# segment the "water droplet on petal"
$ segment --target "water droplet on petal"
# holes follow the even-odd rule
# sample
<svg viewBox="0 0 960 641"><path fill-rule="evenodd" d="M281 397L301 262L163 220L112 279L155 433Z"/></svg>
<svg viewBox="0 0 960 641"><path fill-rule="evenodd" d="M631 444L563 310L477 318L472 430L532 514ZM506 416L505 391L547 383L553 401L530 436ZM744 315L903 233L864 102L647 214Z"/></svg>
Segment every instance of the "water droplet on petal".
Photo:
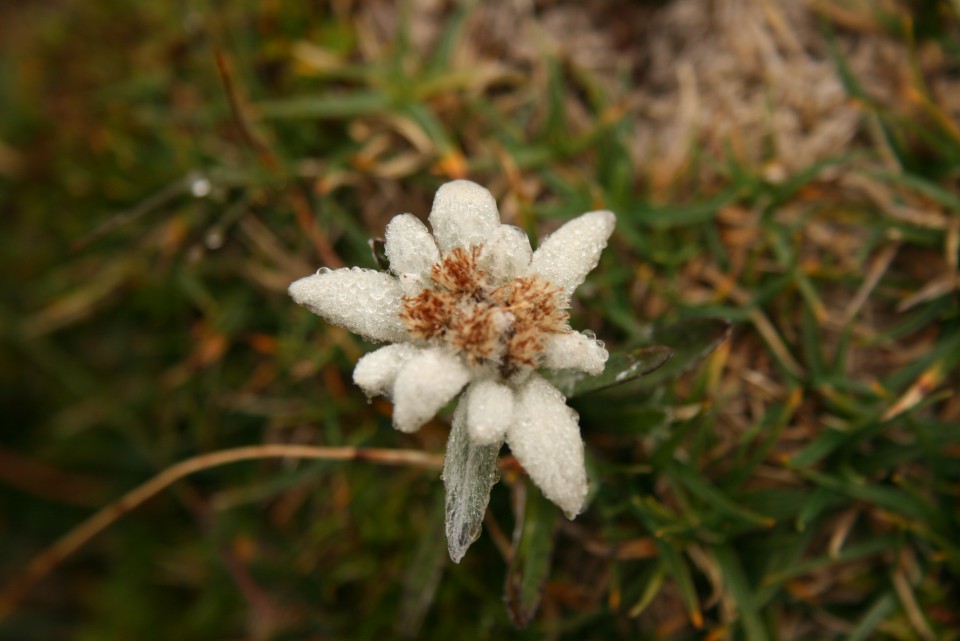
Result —
<svg viewBox="0 0 960 641"><path fill-rule="evenodd" d="M321 275L330 273L332 270L328 267L321 267L316 271L316 275Z"/></svg>

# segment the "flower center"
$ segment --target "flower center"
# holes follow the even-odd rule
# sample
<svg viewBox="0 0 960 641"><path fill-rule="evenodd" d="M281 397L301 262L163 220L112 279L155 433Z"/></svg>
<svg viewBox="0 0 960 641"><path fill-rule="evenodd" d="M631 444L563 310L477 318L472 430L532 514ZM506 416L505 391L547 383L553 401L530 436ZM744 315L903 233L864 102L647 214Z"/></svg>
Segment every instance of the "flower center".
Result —
<svg viewBox="0 0 960 641"><path fill-rule="evenodd" d="M567 320L569 316L563 308L563 291L539 275L524 276L505 283L496 283L479 265L483 246L477 245L468 250L458 247L445 254L431 269L432 284L415 296L404 297L400 319L414 338L447 345L464 354L472 365L479 366L490 364L497 366L505 378L524 367L536 368L544 351L546 335L569 331Z"/></svg>

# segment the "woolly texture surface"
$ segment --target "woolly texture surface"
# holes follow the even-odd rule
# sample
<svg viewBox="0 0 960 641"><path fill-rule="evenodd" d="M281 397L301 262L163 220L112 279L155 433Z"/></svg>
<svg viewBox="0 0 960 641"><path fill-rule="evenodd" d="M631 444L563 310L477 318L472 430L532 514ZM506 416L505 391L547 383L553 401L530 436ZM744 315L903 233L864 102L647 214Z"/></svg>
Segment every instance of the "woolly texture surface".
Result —
<svg viewBox="0 0 960 641"><path fill-rule="evenodd" d="M583 509L588 489L577 414L566 406L564 396L536 371L572 369L595 375L602 373L609 354L593 336L570 329L567 310L572 293L596 266L614 228L615 216L609 211L590 212L568 222L546 239L534 253L523 230L502 224L491 192L470 181L460 180L444 184L437 192L429 218L432 232L412 214L398 214L387 227L385 249L392 274L356 268L319 271L290 285L290 296L313 312L368 339L393 343L359 359L353 379L368 395L388 395L394 402L393 425L404 433L417 430L466 388L457 410L443 476L448 486L448 534L452 556L458 558L477 534L475 518L485 509L487 497L471 484L491 485L490 467L504 441L544 494L572 518ZM451 495L461 496L469 505L450 504Z"/></svg>

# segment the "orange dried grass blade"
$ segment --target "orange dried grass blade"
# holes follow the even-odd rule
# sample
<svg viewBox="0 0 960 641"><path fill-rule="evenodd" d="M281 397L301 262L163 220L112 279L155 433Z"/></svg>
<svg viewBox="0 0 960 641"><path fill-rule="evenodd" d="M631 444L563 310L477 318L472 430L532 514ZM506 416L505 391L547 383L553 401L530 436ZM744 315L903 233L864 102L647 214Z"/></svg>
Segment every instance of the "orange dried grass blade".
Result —
<svg viewBox="0 0 960 641"><path fill-rule="evenodd" d="M943 380L947 372L943 359L938 359L918 377L915 382L887 411L882 417L884 421L890 420L914 407L930 394Z"/></svg>
<svg viewBox="0 0 960 641"><path fill-rule="evenodd" d="M32 559L24 571L0 592L0 622L12 613L18 603L46 576L64 560L125 514L139 506L179 480L196 472L241 461L271 458L295 458L325 460L362 460L386 465L413 466L435 469L441 469L443 457L437 454L414 450L366 449L351 447L328 447L301 445L274 444L242 447L220 451L194 457L173 465L101 509L56 541L43 552Z"/></svg>

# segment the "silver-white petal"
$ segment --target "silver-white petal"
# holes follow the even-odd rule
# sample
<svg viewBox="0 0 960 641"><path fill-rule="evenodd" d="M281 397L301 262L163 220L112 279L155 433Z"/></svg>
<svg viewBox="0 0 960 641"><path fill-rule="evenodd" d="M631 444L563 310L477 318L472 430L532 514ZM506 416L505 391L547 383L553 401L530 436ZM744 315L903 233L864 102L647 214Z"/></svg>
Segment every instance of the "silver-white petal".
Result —
<svg viewBox="0 0 960 641"><path fill-rule="evenodd" d="M499 225L483 246L479 259L478 266L485 271L497 282L505 282L521 275L526 271L530 263L532 255L532 250L528 236L522 229L509 225Z"/></svg>
<svg viewBox="0 0 960 641"><path fill-rule="evenodd" d="M544 354L543 367L554 370L567 369L575 369L594 376L602 373L610 353L594 338L578 332L570 332L550 335L544 341L545 350Z"/></svg>
<svg viewBox="0 0 960 641"><path fill-rule="evenodd" d="M395 428L404 432L414 432L429 420L461 390L470 379L471 372L454 352L441 348L428 348L421 350L404 364L398 373L394 383L392 396L394 404L393 423Z"/></svg>
<svg viewBox="0 0 960 641"><path fill-rule="evenodd" d="M428 271L440 258L439 252L433 238L424 224L417 218L410 214L400 214L393 218L387 226L385 234L385 252L389 261L391 271L398 275L405 274L420 274Z"/></svg>
<svg viewBox="0 0 960 641"><path fill-rule="evenodd" d="M441 251L445 253L458 246L467 248L485 242L499 226L499 214L495 200L490 192L478 184L465 180L456 180L442 185L436 193L429 219L437 245Z"/></svg>
<svg viewBox="0 0 960 641"><path fill-rule="evenodd" d="M288 292L295 301L335 325L341 326L372 341L397 342L408 340L408 334L399 316L401 309L403 292L397 280L386 273L354 267L321 272L297 280L289 286Z"/></svg>
<svg viewBox="0 0 960 641"><path fill-rule="evenodd" d="M401 367L421 350L409 343L396 343L376 350L365 355L358 360L353 373L354 382L369 396L383 395L389 396Z"/></svg>
<svg viewBox="0 0 960 641"><path fill-rule="evenodd" d="M488 445L501 444L512 421L514 413L514 392L509 387L489 379L471 383L461 403L466 403L468 429L471 440L478 445Z"/></svg>
<svg viewBox="0 0 960 641"><path fill-rule="evenodd" d="M584 459L584 447L580 434L577 414L565 404L565 399L559 391L539 375L533 375L526 384L518 390L514 420L507 432L507 441L513 453L545 496L560 507L571 520L583 509L588 487Z"/></svg>
<svg viewBox="0 0 960 641"><path fill-rule="evenodd" d="M582 215L568 222L544 240L533 255L528 272L539 274L555 285L561 287L568 296L583 282L587 274L598 265L601 252L606 246L615 224L615 215L608 211L594 211Z"/></svg>
<svg viewBox="0 0 960 641"><path fill-rule="evenodd" d="M402 273L398 275L398 280L402 289L404 296L413 297L417 296L425 288L432 282L428 275L415 273Z"/></svg>

